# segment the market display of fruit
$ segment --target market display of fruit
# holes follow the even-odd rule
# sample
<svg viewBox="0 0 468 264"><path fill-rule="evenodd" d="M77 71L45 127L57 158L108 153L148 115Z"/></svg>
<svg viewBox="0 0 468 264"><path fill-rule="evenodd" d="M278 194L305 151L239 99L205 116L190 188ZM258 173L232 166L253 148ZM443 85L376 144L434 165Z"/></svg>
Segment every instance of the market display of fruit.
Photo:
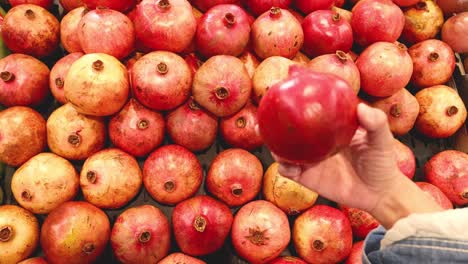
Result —
<svg viewBox="0 0 468 264"><path fill-rule="evenodd" d="M380 224L370 213L326 200L317 192L281 175L273 158L294 163L319 162L347 149L358 128L357 104L365 103L386 113L394 141L394 158L399 170L445 210L468 206L468 153L455 149L453 141L466 129L466 87L453 80L468 77L462 67L468 65L468 4L455 0L143 0L9 0L0 13L0 264L89 264L94 263L159 264L247 263L256 264L361 263L363 239Z"/></svg>

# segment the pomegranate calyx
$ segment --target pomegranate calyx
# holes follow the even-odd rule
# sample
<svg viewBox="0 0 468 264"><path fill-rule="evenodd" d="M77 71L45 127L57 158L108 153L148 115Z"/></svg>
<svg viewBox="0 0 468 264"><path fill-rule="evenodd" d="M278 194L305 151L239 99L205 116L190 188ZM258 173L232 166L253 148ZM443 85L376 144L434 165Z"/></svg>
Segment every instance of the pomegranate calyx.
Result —
<svg viewBox="0 0 468 264"><path fill-rule="evenodd" d="M417 8L415 9L422 10L427 10L427 4L423 1L421 1L417 3L415 7Z"/></svg>
<svg viewBox="0 0 468 264"><path fill-rule="evenodd" d="M139 235L138 239L140 243L146 243L150 241L151 237L151 233L149 231L145 231L143 232Z"/></svg>
<svg viewBox="0 0 468 264"><path fill-rule="evenodd" d="M149 121L145 119L141 119L141 121L140 119L137 125L138 129L143 130L147 129L149 126Z"/></svg>
<svg viewBox="0 0 468 264"><path fill-rule="evenodd" d="M0 78L5 82L9 82L14 80L15 79L15 75L12 73L8 71L5 71L0 73Z"/></svg>
<svg viewBox="0 0 468 264"><path fill-rule="evenodd" d="M93 62L92 66L94 70L98 71L102 71L104 68L104 64L101 60L97 60Z"/></svg>
<svg viewBox="0 0 468 264"><path fill-rule="evenodd" d="M241 185L239 184L234 184L231 188L231 192L234 196L238 197L242 195L243 191L243 189Z"/></svg>
<svg viewBox="0 0 468 264"><path fill-rule="evenodd" d="M255 229L251 228L249 228L249 235L245 237L247 239L252 243L255 245L259 246L266 245L268 240L271 238L266 237L266 230L261 231L257 226Z"/></svg>
<svg viewBox="0 0 468 264"><path fill-rule="evenodd" d="M437 52L433 52L431 53L430 53L428 57L431 62L434 62L438 60L439 58L439 54Z"/></svg>
<svg viewBox="0 0 468 264"><path fill-rule="evenodd" d="M224 100L229 97L229 90L224 87L218 87L217 89L216 87L215 94L216 98L220 100Z"/></svg>
<svg viewBox="0 0 468 264"><path fill-rule="evenodd" d="M7 242L12 238L13 234L13 228L10 226L4 226L0 228L0 242Z"/></svg>
<svg viewBox="0 0 468 264"><path fill-rule="evenodd" d="M324 250L325 246L324 242L320 240L314 240L313 243L313 249L317 251L321 251Z"/></svg>
<svg viewBox="0 0 468 264"><path fill-rule="evenodd" d="M346 53L343 51L339 50L338 49L335 53L339 60L343 63L346 63L344 62L348 61L348 57Z"/></svg>
<svg viewBox="0 0 468 264"><path fill-rule="evenodd" d="M464 199L468 199L468 191L463 191L465 192L462 192L461 196L463 200Z"/></svg>
<svg viewBox="0 0 468 264"><path fill-rule="evenodd" d="M397 44L396 44L399 50L403 52L406 52L407 50L407 48L404 44L397 42Z"/></svg>
<svg viewBox="0 0 468 264"><path fill-rule="evenodd" d="M271 7L270 12L270 16L273 17L279 16L281 13L281 8L277 7Z"/></svg>
<svg viewBox="0 0 468 264"><path fill-rule="evenodd" d="M174 181L168 181L164 183L164 187L165 191L166 191L170 193L174 191L175 189L175 185Z"/></svg>
<svg viewBox="0 0 468 264"><path fill-rule="evenodd" d="M390 111L390 115L393 117L397 118L401 116L401 111L402 113L401 106L399 104L395 104L391 106Z"/></svg>
<svg viewBox="0 0 468 264"><path fill-rule="evenodd" d="M28 190L24 190L21 194L22 199L27 201L31 201L32 200L32 196Z"/></svg>
<svg viewBox="0 0 468 264"><path fill-rule="evenodd" d="M191 99L188 104L188 107L192 110L197 111L195 110L200 110L200 107L197 102L192 99Z"/></svg>
<svg viewBox="0 0 468 264"><path fill-rule="evenodd" d="M89 255L92 254L95 249L95 247L93 243L87 243L83 246L82 250L85 254Z"/></svg>
<svg viewBox="0 0 468 264"><path fill-rule="evenodd" d="M160 0L158 3L158 7L164 10L167 9L169 9L171 6L170 2L168 1L170 0Z"/></svg>
<svg viewBox="0 0 468 264"><path fill-rule="evenodd" d="M25 11L25 15L28 19L32 20L35 19L36 16L35 15L34 11L30 9L29 9Z"/></svg>
<svg viewBox="0 0 468 264"><path fill-rule="evenodd" d="M69 135L68 140L69 143L74 146L79 146L81 142L81 136L76 133L72 133L74 134Z"/></svg>
<svg viewBox="0 0 468 264"><path fill-rule="evenodd" d="M243 117L239 117L236 121L236 127L241 128L245 128L247 123L246 119Z"/></svg>
<svg viewBox="0 0 468 264"><path fill-rule="evenodd" d="M458 108L455 106L451 106L447 108L447 115L450 117L456 115L458 112Z"/></svg>
<svg viewBox="0 0 468 264"><path fill-rule="evenodd" d="M226 13L224 19L225 25L228 27L232 27L236 22L236 16L235 18L234 14L230 13Z"/></svg>
<svg viewBox="0 0 468 264"><path fill-rule="evenodd" d="M195 229L199 232L204 232L204 231L206 227L207 222L205 218L205 217L199 215L199 216L196 217L193 225Z"/></svg>
<svg viewBox="0 0 468 264"><path fill-rule="evenodd" d="M334 15L333 13L332 20L335 22L339 22L341 19L341 17L339 13L335 13Z"/></svg>
<svg viewBox="0 0 468 264"><path fill-rule="evenodd" d="M63 88L64 84L64 82L63 78L59 77L55 79L55 84L57 87L58 88Z"/></svg>
<svg viewBox="0 0 468 264"><path fill-rule="evenodd" d="M94 184L96 182L97 178L96 172L94 171L88 171L86 175L87 180L92 184Z"/></svg>
<svg viewBox="0 0 468 264"><path fill-rule="evenodd" d="M163 75L167 74L169 69L168 68L167 64L163 62L161 62L157 65L157 69L158 73Z"/></svg>

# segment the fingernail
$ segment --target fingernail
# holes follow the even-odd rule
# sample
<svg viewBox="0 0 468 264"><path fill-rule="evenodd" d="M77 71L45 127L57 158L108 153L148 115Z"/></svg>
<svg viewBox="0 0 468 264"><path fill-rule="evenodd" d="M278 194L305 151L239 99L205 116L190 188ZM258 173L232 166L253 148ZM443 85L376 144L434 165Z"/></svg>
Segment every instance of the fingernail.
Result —
<svg viewBox="0 0 468 264"><path fill-rule="evenodd" d="M302 167L297 165L286 164L280 163L278 168L278 172L283 176L290 178L295 178L300 176L302 172Z"/></svg>

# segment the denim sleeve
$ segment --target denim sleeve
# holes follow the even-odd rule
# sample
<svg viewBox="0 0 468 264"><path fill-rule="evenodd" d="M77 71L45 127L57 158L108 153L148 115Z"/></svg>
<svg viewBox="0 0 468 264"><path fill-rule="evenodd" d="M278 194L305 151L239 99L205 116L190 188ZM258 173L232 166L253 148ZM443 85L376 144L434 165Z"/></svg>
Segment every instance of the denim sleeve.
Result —
<svg viewBox="0 0 468 264"><path fill-rule="evenodd" d="M368 235L364 245L363 260L363 264L427 264L431 263L436 264L468 264L468 236L465 241L437 238L412 236L394 243L384 249L380 249L380 243L387 231L382 227L379 227Z"/></svg>

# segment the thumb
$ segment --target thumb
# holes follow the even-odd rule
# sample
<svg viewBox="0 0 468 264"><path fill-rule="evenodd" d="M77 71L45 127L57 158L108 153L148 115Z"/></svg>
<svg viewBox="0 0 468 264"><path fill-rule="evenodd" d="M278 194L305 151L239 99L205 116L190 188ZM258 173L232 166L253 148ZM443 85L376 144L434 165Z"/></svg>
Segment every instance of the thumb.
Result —
<svg viewBox="0 0 468 264"><path fill-rule="evenodd" d="M385 113L379 109L373 108L365 104L360 103L357 109L358 119L361 127L365 129L367 133L368 144L378 147L387 148L393 144L393 136L390 130L387 117Z"/></svg>

